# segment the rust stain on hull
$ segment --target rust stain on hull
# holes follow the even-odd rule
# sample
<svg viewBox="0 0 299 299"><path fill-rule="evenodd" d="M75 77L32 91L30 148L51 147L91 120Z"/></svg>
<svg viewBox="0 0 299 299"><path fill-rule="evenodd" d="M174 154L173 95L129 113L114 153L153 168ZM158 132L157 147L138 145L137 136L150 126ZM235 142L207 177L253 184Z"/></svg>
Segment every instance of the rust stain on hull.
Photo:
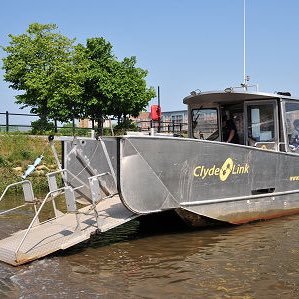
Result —
<svg viewBox="0 0 299 299"><path fill-rule="evenodd" d="M260 212L256 213L252 213L246 212L227 215L223 216L219 216L218 220L219 219L234 224L242 224L258 220L266 220L287 216L298 214L299 214L299 209L289 209L291 210L269 211L268 211L264 213Z"/></svg>
<svg viewBox="0 0 299 299"><path fill-rule="evenodd" d="M219 221L237 225L243 224L259 220L267 220L292 215L299 214L299 208L292 208L294 209L280 210L263 211L253 212L254 211L234 212L236 213L229 212L225 215L223 212L218 214L214 209L209 210L204 213L200 214L200 211L180 209L176 210L177 214L188 224L194 227L201 227L205 226L211 222L211 220Z"/></svg>

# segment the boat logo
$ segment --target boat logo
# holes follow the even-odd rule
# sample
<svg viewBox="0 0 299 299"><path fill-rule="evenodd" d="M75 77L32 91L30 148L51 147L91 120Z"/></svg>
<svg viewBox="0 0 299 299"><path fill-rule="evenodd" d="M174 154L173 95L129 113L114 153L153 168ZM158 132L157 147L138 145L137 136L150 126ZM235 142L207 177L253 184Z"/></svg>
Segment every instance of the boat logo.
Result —
<svg viewBox="0 0 299 299"><path fill-rule="evenodd" d="M195 167L193 171L193 175L196 177L200 177L202 179L213 176L219 176L220 181L226 181L229 176L232 175L237 175L248 174L249 172L249 167L248 163L242 164L235 164L231 157L226 159L226 160L221 167L217 167L216 165L211 166L213 167L208 167L201 165Z"/></svg>

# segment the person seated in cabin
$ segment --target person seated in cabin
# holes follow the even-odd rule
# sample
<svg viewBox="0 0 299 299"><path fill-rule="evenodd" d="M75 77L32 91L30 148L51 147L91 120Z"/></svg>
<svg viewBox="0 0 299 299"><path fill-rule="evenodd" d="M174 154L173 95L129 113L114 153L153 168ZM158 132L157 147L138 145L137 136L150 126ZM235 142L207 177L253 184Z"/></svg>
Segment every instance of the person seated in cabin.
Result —
<svg viewBox="0 0 299 299"><path fill-rule="evenodd" d="M294 128L293 132L290 138L290 142L289 142L291 146L295 149L298 149L299 147L299 119L295 119L297 120L294 120L293 124Z"/></svg>
<svg viewBox="0 0 299 299"><path fill-rule="evenodd" d="M239 144L239 139L237 131L236 126L232 118L228 118L225 114L222 118L222 127L223 141L228 143L232 143Z"/></svg>

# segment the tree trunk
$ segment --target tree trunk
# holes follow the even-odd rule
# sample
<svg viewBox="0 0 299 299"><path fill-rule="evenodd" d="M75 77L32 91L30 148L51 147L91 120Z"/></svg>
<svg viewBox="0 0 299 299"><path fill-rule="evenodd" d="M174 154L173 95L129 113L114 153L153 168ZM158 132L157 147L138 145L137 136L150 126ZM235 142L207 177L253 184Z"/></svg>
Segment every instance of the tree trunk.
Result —
<svg viewBox="0 0 299 299"><path fill-rule="evenodd" d="M101 117L97 119L98 133L100 136L103 136L103 118Z"/></svg>

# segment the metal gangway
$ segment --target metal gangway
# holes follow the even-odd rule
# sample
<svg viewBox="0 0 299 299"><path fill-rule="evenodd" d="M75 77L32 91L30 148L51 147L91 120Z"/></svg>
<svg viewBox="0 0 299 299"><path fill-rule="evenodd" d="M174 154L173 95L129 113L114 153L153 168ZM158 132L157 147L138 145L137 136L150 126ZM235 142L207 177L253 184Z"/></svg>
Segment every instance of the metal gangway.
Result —
<svg viewBox="0 0 299 299"><path fill-rule="evenodd" d="M0 198L0 201L4 199L7 192L10 188L20 185L22 186L25 204L0 212L0 217L5 214L12 212L27 205L32 205L34 208L33 218L28 228L24 230L19 231L0 241L0 260L14 266L23 264L45 256L56 251L66 249L74 245L89 239L92 234L107 231L139 216L126 208L121 201L118 193L107 194L107 189L103 197L100 191L102 185L100 180L104 177L112 174L108 172L99 174L89 177L88 184L82 181L65 168L47 174L49 193L41 200L37 200L33 192L31 181L25 180L7 186ZM91 201L86 205L80 208L75 194L79 189L84 187L88 187L91 194ZM54 217L43 222L40 222L40 216L45 206L49 201L52 206L54 213ZM66 183L59 185L59 176L64 177L67 175L77 180L80 184L74 187ZM62 198L65 200L66 211L62 212L57 208L56 201Z"/></svg>

